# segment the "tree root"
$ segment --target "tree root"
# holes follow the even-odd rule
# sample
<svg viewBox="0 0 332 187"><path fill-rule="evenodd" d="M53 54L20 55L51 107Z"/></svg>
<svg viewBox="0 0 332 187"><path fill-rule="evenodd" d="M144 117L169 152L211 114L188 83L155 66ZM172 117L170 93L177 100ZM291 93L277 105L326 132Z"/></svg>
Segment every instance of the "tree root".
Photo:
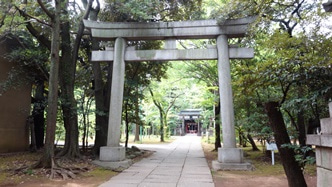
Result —
<svg viewBox="0 0 332 187"><path fill-rule="evenodd" d="M60 177L64 180L71 179L75 179L78 174L82 172L88 171L88 168L85 167L81 168L77 167L67 168L61 167L58 165L54 163L54 160L52 163L52 168L50 169L51 171L49 177L51 179L59 178Z"/></svg>
<svg viewBox="0 0 332 187"><path fill-rule="evenodd" d="M62 168L52 168L49 177L51 179L59 178L60 175L64 181L65 180L66 180L70 178L70 179L74 179L76 178L76 174L69 170Z"/></svg>
<svg viewBox="0 0 332 187"><path fill-rule="evenodd" d="M11 169L13 177L15 175L34 175L32 174L42 175L46 176L51 179L63 179L61 180L75 179L80 173L88 171L90 169L87 167L81 167L73 166L63 167L61 166L56 162L52 158L52 163L50 168L44 167L43 167L40 161L32 165L28 166L23 166L19 168L13 169Z"/></svg>

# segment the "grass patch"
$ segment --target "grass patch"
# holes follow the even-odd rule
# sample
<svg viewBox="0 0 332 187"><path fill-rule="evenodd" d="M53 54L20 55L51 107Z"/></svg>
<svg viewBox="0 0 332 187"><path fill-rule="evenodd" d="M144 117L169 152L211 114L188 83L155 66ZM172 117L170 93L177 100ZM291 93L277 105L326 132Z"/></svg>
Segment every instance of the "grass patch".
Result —
<svg viewBox="0 0 332 187"><path fill-rule="evenodd" d="M254 170L249 172L247 171L221 171L213 172L214 175L219 175L223 172L252 176L279 176L285 174L278 152L275 152L275 165L272 165L272 160L270 154L266 154L263 150L263 146L257 142L257 145L260 151L252 151L252 147L248 147L242 148L244 151L244 155L245 159L252 163L254 167ZM209 164L210 164L212 160L217 160L218 156L217 151L214 151L214 146L213 137L210 137L209 142L206 137L202 137L202 146ZM316 174L316 165L307 165L304 171L304 173L308 175L315 176Z"/></svg>
<svg viewBox="0 0 332 187"><path fill-rule="evenodd" d="M84 173L83 176L99 177L109 177L110 175L114 175L113 176L118 174L118 172L115 172L111 170L98 167L94 169L89 172Z"/></svg>
<svg viewBox="0 0 332 187"><path fill-rule="evenodd" d="M245 154L245 159L247 159L253 164L254 168L254 170L249 173L253 175L268 176L277 175L281 175L285 173L283 167L277 154L275 152L275 165L272 165L272 159L265 154L262 150L263 150L262 147L259 147L260 151L253 151L252 152L251 147L248 147L243 149Z"/></svg>

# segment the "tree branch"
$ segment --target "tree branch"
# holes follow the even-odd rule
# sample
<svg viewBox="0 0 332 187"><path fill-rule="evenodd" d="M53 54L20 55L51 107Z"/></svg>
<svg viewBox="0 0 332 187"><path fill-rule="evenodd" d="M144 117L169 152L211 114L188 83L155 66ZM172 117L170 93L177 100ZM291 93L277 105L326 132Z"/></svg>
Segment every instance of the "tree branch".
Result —
<svg viewBox="0 0 332 187"><path fill-rule="evenodd" d="M160 104L158 103L157 102L154 98L154 95L150 87L148 87L150 93L152 97L152 99L155 105L161 110L162 108Z"/></svg>
<svg viewBox="0 0 332 187"><path fill-rule="evenodd" d="M21 15L22 16L26 18L31 18L35 20L39 23L44 24L42 25L46 25L50 27L51 27L51 25L33 16L28 14L19 8L20 7L15 6L15 7L19 12Z"/></svg>
<svg viewBox="0 0 332 187"><path fill-rule="evenodd" d="M51 48L51 41L43 35L41 35L39 31L38 31L32 26L31 22L26 22L26 27L30 33L31 34L42 44L50 50ZM16 6L15 7L19 12L22 17L26 18L31 17L29 18L33 18L33 17L27 14ZM46 22L40 22L41 23L49 26L51 25L44 23ZM37 18L36 20L38 20Z"/></svg>
<svg viewBox="0 0 332 187"><path fill-rule="evenodd" d="M287 95L288 92L292 84L292 82L288 84L284 90L283 86L281 86L283 94L283 97L280 103L280 105L285 102Z"/></svg>
<svg viewBox="0 0 332 187"><path fill-rule="evenodd" d="M78 56L79 47L81 43L81 39L83 35L84 29L85 28L83 23L83 19L87 19L89 16L92 6L93 0L89 0L89 2L86 6L86 11L81 21L80 22L77 34L77 36L74 42L73 51L73 59L71 60L75 61L72 63L76 64L76 63ZM98 0L97 0L98 2L100 1ZM99 6L99 3L98 4Z"/></svg>
<svg viewBox="0 0 332 187"><path fill-rule="evenodd" d="M291 122L295 127L298 132L299 129L295 121L295 119L291 114L289 110L285 109L285 111L288 115L290 118Z"/></svg>
<svg viewBox="0 0 332 187"><path fill-rule="evenodd" d="M44 4L41 0L37 0L38 3L42 9L47 15L47 16L53 20L55 16L55 15L50 12L44 5Z"/></svg>

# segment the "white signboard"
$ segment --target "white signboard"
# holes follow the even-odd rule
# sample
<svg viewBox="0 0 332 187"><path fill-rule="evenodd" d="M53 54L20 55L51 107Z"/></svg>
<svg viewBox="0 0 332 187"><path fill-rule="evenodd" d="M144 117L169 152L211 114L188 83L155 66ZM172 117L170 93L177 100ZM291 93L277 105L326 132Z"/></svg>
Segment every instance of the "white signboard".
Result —
<svg viewBox="0 0 332 187"><path fill-rule="evenodd" d="M266 144L266 149L269 150L274 150L272 151L278 150L276 143L269 143L271 144L267 143Z"/></svg>

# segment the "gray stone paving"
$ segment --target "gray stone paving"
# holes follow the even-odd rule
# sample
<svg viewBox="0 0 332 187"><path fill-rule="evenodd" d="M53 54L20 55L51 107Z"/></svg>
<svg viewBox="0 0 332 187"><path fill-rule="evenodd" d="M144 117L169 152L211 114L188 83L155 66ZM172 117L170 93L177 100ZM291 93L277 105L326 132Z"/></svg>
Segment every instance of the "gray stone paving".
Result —
<svg viewBox="0 0 332 187"><path fill-rule="evenodd" d="M214 187L213 179L201 146L200 137L193 135L186 135L188 136L178 137L176 140L169 144L165 144L149 145L145 144L137 145L136 146L142 149L156 151L154 154L147 158L141 160L108 181L99 186L102 187Z"/></svg>

